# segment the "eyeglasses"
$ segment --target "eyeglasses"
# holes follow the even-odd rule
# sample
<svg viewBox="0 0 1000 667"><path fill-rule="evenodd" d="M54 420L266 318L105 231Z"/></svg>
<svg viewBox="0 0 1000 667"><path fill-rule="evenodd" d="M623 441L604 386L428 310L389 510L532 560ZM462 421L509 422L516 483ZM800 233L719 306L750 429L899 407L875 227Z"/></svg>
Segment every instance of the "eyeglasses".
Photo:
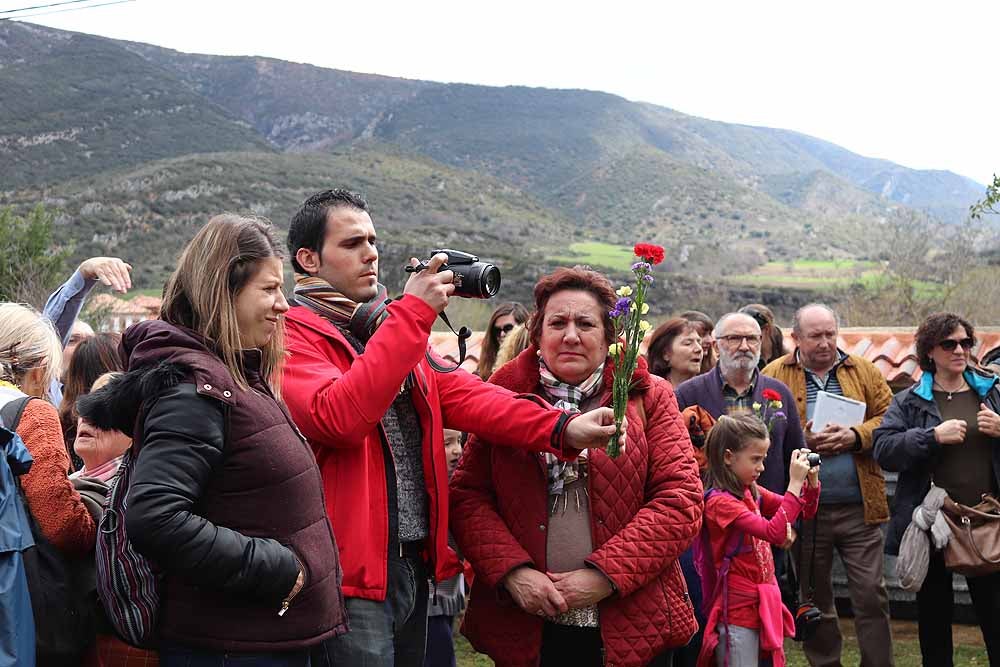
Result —
<svg viewBox="0 0 1000 667"><path fill-rule="evenodd" d="M954 352L958 346L961 345L962 349L967 351L972 349L974 345L974 340L971 338L965 338L960 340L948 339L942 341L938 344L941 349L948 352Z"/></svg>
<svg viewBox="0 0 1000 667"><path fill-rule="evenodd" d="M516 325L508 323L502 326L503 327L495 326L493 328L493 332L498 335L502 332L502 333L506 334L511 332Z"/></svg>
<svg viewBox="0 0 1000 667"><path fill-rule="evenodd" d="M716 340L724 341L727 345L736 346L741 345L744 340L747 342L748 346L753 347L759 345L761 342L761 335L731 335L719 336Z"/></svg>

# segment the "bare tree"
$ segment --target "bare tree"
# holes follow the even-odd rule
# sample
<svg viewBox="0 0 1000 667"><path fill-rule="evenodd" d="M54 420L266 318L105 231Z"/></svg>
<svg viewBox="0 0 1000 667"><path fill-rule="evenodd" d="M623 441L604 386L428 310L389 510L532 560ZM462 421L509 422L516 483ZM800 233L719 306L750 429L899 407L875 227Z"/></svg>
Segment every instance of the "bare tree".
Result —
<svg viewBox="0 0 1000 667"><path fill-rule="evenodd" d="M882 274L873 280L852 286L839 299L845 320L852 325L916 325L930 313L943 310L953 310L984 324L1000 311L1000 267L990 264L988 253L997 247L997 232L992 226L980 224L971 217L959 226L941 224L919 213L905 212L890 217L873 240L882 248Z"/></svg>

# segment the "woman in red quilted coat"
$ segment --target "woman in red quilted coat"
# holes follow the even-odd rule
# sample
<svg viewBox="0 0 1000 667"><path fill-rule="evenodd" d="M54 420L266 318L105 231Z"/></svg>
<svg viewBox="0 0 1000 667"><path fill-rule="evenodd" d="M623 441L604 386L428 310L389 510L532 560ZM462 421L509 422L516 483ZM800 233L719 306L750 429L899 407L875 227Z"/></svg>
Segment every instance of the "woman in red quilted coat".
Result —
<svg viewBox="0 0 1000 667"><path fill-rule="evenodd" d="M702 488L689 439L669 383L649 374L641 358L628 411L627 448L613 461L601 451L586 451L574 462L561 461L552 456L502 447L472 437L451 483L451 527L458 544L477 572L462 631L478 651L488 654L500 667L613 665L617 667L668 664L670 649L685 644L696 630L693 608L677 559L699 531L702 513ZM615 334L608 314L616 299L608 280L589 268L558 269L535 286L536 312L530 324L532 346L493 375L489 381L527 396L538 395L561 409L582 410L610 403L612 369L607 350Z"/></svg>

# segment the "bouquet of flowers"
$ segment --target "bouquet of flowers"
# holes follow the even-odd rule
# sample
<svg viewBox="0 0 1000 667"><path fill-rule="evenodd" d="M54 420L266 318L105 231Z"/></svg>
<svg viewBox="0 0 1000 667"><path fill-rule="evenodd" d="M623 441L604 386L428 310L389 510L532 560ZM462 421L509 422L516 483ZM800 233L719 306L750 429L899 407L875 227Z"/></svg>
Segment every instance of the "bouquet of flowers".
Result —
<svg viewBox="0 0 1000 667"><path fill-rule="evenodd" d="M616 292L619 298L610 313L614 327L617 342L609 346L609 355L613 362L612 406L615 418L616 431L605 450L611 459L620 455L619 440L628 402L628 396L637 362L640 344L652 327L643 317L649 312L649 306L646 300L647 289L653 282L652 267L664 260L664 248L651 244L641 243L634 246L634 254L640 260L632 264L631 269L635 277L634 285L621 286Z"/></svg>
<svg viewBox="0 0 1000 667"><path fill-rule="evenodd" d="M770 435L776 421L783 421L787 418L785 414L782 410L783 406L780 393L772 389L765 389L762 393L762 397L766 403L763 404L756 402L752 404L753 413L767 426L768 432Z"/></svg>

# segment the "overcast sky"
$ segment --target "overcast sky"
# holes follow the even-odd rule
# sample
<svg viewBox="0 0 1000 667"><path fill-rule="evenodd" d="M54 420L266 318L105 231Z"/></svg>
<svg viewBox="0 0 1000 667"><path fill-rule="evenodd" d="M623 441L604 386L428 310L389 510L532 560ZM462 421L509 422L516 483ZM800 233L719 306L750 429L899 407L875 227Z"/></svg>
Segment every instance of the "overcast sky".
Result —
<svg viewBox="0 0 1000 667"><path fill-rule="evenodd" d="M881 157L913 168L948 169L985 183L1000 169L1000 86L997 81L1000 2L866 0L862 2L661 0L585 2L503 0L335 1L136 0L130 3L34 17L29 20L60 28L155 44L188 52L266 56L348 70L437 81L600 90L717 120L792 129L831 141L866 156ZM0 10L59 1L0 0Z"/></svg>

